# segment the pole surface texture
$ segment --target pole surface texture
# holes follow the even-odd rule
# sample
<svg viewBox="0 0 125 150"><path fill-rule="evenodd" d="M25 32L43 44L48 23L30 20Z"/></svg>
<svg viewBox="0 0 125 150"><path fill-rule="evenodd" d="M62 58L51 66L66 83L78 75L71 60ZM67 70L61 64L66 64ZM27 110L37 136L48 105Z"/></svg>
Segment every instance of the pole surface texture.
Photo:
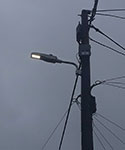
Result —
<svg viewBox="0 0 125 150"><path fill-rule="evenodd" d="M91 56L89 41L89 34L88 17L88 12L87 10L83 10L81 16L81 40L79 44L79 55L81 62L81 150L93 150L93 136L92 119L91 102L90 85L90 54Z"/></svg>

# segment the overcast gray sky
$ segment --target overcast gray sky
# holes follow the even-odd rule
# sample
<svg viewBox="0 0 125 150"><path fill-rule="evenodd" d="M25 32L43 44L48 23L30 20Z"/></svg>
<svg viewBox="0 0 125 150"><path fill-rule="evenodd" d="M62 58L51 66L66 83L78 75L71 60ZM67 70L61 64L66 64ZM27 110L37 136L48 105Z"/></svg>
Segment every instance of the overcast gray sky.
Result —
<svg viewBox="0 0 125 150"><path fill-rule="evenodd" d="M73 67L65 65L56 65L44 63L45 62L30 59L30 53L33 51L47 53L52 53L62 59L77 62L75 57L78 50L78 46L75 40L75 29L80 19L77 15L81 12L82 9L91 9L93 6L94 0L16 0L0 0L0 47L1 51L0 58L0 69L1 71L0 86L0 150L41 150L42 146L45 142L65 111L67 110L75 76L75 70ZM125 58L117 54L95 44L91 43L91 49L92 53L91 60L91 75L92 83L99 79L101 80L125 75L125 71L124 67L125 63ZM93 90L93 95L96 96L98 108L98 113L102 114L125 128L124 110L125 102L125 90L120 89L107 86L99 86ZM80 111L74 104L71 114L62 149L68 150L71 149L73 150L80 149ZM115 19L107 17L103 17L97 16L94 24L124 46L125 32L124 33L125 21L123 20ZM107 0L103 1L99 0L99 4L98 9L125 8L125 0ZM63 125L62 123L50 142L45 149L57 150L62 130ZM115 148L114 149L124 150L125 147L116 139L107 132L96 122L95 123L99 129L105 133L105 135ZM113 45L107 40L94 31L90 31L90 35L94 38L110 45L119 50L119 48ZM104 123L125 141L124 132L119 130L105 121L101 120ZM96 138L95 136L94 139L96 150L101 150L102 148ZM76 97L80 92L80 84L76 91ZM114 13L117 15L125 16L125 13Z"/></svg>

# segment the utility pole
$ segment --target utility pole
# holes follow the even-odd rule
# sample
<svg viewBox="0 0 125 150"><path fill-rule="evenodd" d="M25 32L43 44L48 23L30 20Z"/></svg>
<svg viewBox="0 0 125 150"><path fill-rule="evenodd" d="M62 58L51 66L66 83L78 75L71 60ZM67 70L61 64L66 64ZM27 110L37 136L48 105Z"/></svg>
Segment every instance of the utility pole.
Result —
<svg viewBox="0 0 125 150"><path fill-rule="evenodd" d="M92 11L86 10L82 10L81 17L81 22L79 22L79 23L76 30L77 32L76 36L78 44L79 44L79 56L80 60L79 67L75 63L68 61L64 61L59 59L55 56L51 54L47 55L49 54L37 53L35 52L31 54L31 58L36 59L37 59L52 63L60 63L69 64L75 66L77 70L76 73L76 78L72 94L70 102L67 113L65 122L61 138L59 145L59 150L61 150L62 145L66 129L69 116L72 104L73 104L73 100L76 87L78 79L78 76L81 75L81 120L81 150L94 150L93 141L93 133L92 116L96 111L96 106L95 97L91 95L91 90L93 86L91 86L90 75L90 60L91 52L90 50L91 48L89 44L89 30L96 14L97 7L98 3L98 0L95 0L95 3ZM88 21L88 17L91 12L91 16L89 20Z"/></svg>
<svg viewBox="0 0 125 150"><path fill-rule="evenodd" d="M89 44L89 33L88 16L90 12L91 11L86 10L82 10L81 19L81 24L80 22L77 28L77 41L79 44L79 55L81 63L81 150L93 150L93 135L92 118L92 114L96 111L95 98L92 96L91 95L90 75L90 58L91 52L90 50L91 48Z"/></svg>

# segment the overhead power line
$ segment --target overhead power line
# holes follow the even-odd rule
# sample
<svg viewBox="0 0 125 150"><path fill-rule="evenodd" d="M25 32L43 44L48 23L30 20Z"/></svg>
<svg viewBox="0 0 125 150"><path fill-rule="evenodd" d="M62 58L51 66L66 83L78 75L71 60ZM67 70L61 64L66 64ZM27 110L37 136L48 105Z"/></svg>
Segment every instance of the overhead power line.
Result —
<svg viewBox="0 0 125 150"><path fill-rule="evenodd" d="M94 123L93 124L95 128L99 133L102 137L112 150L114 150L113 146L111 145L107 139L99 129Z"/></svg>
<svg viewBox="0 0 125 150"><path fill-rule="evenodd" d="M42 147L42 150L44 150L47 145L52 137L56 131L57 129L60 125L64 119L68 111L66 111L62 117L59 122L50 135Z"/></svg>
<svg viewBox="0 0 125 150"><path fill-rule="evenodd" d="M47 145L56 131L64 119L68 111L68 109L63 115L58 123L54 129L49 136L45 143L43 144L42 149L43 150L44 150ZM78 95L76 99L75 97L75 101L73 101L72 106L75 102L78 106L80 110L80 104L78 100L81 96L82 95Z"/></svg>
<svg viewBox="0 0 125 150"><path fill-rule="evenodd" d="M100 10L97 10L97 12L120 12L125 11L124 7L123 9L119 9L115 8L117 9L106 9L102 10L104 9Z"/></svg>
<svg viewBox="0 0 125 150"><path fill-rule="evenodd" d="M123 79L125 79L125 75L123 76L122 76L111 78L104 80L102 81L104 82L116 80Z"/></svg>
<svg viewBox="0 0 125 150"><path fill-rule="evenodd" d="M107 82L113 84L125 85L125 83L119 82Z"/></svg>
<svg viewBox="0 0 125 150"><path fill-rule="evenodd" d="M115 15L111 14L106 14L100 13L96 13L96 15L104 16L109 17L120 19L124 20L125 18L125 17Z"/></svg>
<svg viewBox="0 0 125 150"><path fill-rule="evenodd" d="M98 4L98 0L95 0L94 6L92 10L92 13L90 17L89 26L91 26L92 22L93 21L96 14Z"/></svg>
<svg viewBox="0 0 125 150"><path fill-rule="evenodd" d="M96 30L96 32L100 33L101 34L107 38L119 47L123 50L125 51L125 48L120 44L107 35L98 28L96 28L96 27L92 25L91 27Z"/></svg>
<svg viewBox="0 0 125 150"><path fill-rule="evenodd" d="M68 109L63 115L58 123L54 129L49 136L45 143L43 144L42 149L43 150L44 150L47 145L56 131L64 119L68 111ZM77 101L74 101L72 104L76 103L77 104L78 104Z"/></svg>
<svg viewBox="0 0 125 150"><path fill-rule="evenodd" d="M120 86L109 83L107 82L105 82L102 84L106 85L118 88L123 89L125 90L125 87Z"/></svg>
<svg viewBox="0 0 125 150"><path fill-rule="evenodd" d="M91 38L88 38L92 41L95 42L95 43L100 45L113 51L123 56L125 56L125 53L119 51L113 48L102 43L98 41Z"/></svg>
<svg viewBox="0 0 125 150"><path fill-rule="evenodd" d="M99 122L102 126L114 136L121 144L125 145L125 142L120 139L117 135L106 126L99 120L95 117L94 119Z"/></svg>
<svg viewBox="0 0 125 150"><path fill-rule="evenodd" d="M121 79L125 79L125 76L121 76L121 77L112 78L105 80L100 81L100 80L95 81L95 82L91 87L91 89L96 86L101 85L106 85L119 88L121 89L125 89L125 86L119 86L121 85L125 85L125 83L119 82L109 82L112 81Z"/></svg>
<svg viewBox="0 0 125 150"><path fill-rule="evenodd" d="M95 131L93 131L95 135L101 146L102 146L104 150L106 150L106 149L103 143L100 139L98 135L97 135Z"/></svg>
<svg viewBox="0 0 125 150"><path fill-rule="evenodd" d="M119 125L113 121L109 119L103 115L98 113L96 113L96 114L105 120L109 122L123 131L125 131L125 129L123 128Z"/></svg>

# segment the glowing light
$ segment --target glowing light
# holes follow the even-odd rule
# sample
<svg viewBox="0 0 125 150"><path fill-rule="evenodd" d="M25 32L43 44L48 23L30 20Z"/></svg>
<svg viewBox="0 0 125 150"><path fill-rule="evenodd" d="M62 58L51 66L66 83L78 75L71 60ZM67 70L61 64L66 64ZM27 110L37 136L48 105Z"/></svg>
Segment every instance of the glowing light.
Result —
<svg viewBox="0 0 125 150"><path fill-rule="evenodd" d="M33 55L32 53L31 58L37 59L40 59L40 55L34 54Z"/></svg>

